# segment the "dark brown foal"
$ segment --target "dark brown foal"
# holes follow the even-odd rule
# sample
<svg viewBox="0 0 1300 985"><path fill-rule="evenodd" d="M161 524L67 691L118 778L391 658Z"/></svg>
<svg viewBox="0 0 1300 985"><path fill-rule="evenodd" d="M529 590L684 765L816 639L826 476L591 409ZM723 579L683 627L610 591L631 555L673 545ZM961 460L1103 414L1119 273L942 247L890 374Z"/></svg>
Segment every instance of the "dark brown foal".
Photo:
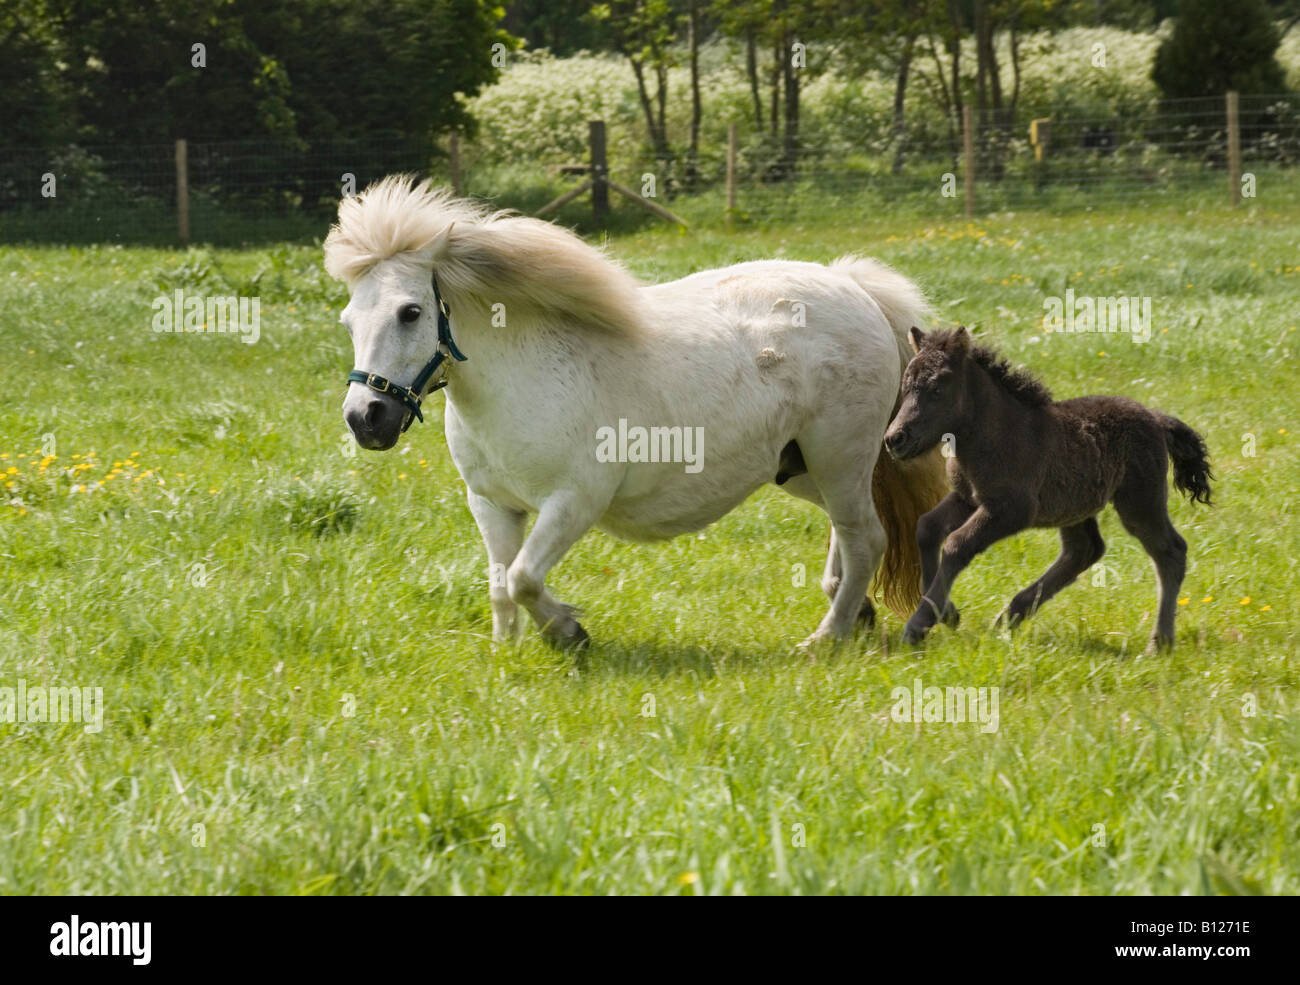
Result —
<svg viewBox="0 0 1300 985"><path fill-rule="evenodd" d="M952 492L918 522L917 539L922 559L923 601L905 626L904 641L917 642L939 621L955 627L960 616L949 598L954 579L975 556L998 540L1030 527L1059 527L1062 552L1044 574L1012 599L1002 617L1015 627L1102 557L1105 547L1095 516L1111 502L1126 530L1138 539L1153 561L1159 582L1159 607L1150 647L1172 647L1177 596L1185 573L1187 544L1173 526L1167 510L1169 460L1173 460L1174 486L1196 501L1209 504L1211 474L1204 440L1183 422L1124 397L1092 396L1057 402L1028 372L1014 370L990 350L973 344L966 329L926 334L913 327L909 336L916 354L905 371L901 406L885 435L885 447L896 459L908 459L946 441L954 452L947 465Z"/></svg>

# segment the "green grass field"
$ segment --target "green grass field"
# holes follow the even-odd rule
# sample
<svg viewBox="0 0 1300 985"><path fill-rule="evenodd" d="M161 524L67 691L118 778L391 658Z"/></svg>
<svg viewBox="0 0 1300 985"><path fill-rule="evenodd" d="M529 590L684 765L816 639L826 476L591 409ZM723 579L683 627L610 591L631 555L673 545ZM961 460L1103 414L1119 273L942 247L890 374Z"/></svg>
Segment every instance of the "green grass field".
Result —
<svg viewBox="0 0 1300 985"><path fill-rule="evenodd" d="M517 648L490 645L485 556L441 433L440 398L392 453L354 453L339 412L352 349L336 319L345 294L321 273L319 250L300 247L216 252L97 248L0 248L0 326L9 395L0 408L0 685L103 687L104 730L89 734L80 723L0 723L0 893L656 893L1272 893L1300 892L1300 713L1295 559L1300 557L1300 398L1300 205L990 217L973 222L831 217L741 231L648 229L611 239L611 250L648 280L768 255L824 261L850 249L881 257L924 284L945 323L963 323L1044 377L1059 396L1122 392L1183 418L1207 436L1217 477L1215 508L1170 501L1191 553L1172 655L1141 657L1155 609L1155 578L1140 547L1105 513L1106 568L1090 571L1012 638L988 628L993 615L1056 556L1054 531L1025 533L982 555L956 584L962 629L937 629L922 649L902 649L897 616L838 652L794 653L825 611L818 581L827 530L819 512L770 488L706 532L648 548L589 534L551 577L557 597L583 605L594 645L580 664L529 637ZM152 332L151 300L176 290L261 297L261 340ZM1151 296L1154 337L1043 334L1043 297L1076 294ZM893 721L893 690L923 686L1000 688L999 725Z"/></svg>

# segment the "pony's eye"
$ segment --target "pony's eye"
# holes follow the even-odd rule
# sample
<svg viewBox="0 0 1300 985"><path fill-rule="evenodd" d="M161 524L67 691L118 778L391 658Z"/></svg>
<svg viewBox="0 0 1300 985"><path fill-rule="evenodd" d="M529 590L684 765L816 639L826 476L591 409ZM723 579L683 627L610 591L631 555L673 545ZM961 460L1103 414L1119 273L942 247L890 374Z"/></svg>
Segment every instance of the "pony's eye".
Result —
<svg viewBox="0 0 1300 985"><path fill-rule="evenodd" d="M409 324L417 321L420 317L422 312L420 306L415 304L409 304L402 307L399 311L398 316L400 321L405 324Z"/></svg>

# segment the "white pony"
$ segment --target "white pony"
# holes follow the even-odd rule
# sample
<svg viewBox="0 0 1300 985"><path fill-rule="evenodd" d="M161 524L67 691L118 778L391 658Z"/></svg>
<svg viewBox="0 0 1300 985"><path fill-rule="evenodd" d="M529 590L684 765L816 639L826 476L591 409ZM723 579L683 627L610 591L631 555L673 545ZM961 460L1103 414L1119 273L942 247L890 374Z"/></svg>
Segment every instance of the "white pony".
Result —
<svg viewBox="0 0 1300 985"><path fill-rule="evenodd" d="M767 481L825 509L833 531L822 586L831 599L830 610L806 642L851 636L857 620L875 620L867 592L875 570L889 608L905 615L920 601L921 586L914 523L948 491L937 453L902 466L881 453L882 438L899 398L901 371L911 355L905 333L927 317L925 298L914 284L879 262L848 256L829 265L789 261L752 262L699 273L668 284L646 286L571 232L546 222L485 210L405 176L390 176L340 204L339 217L324 243L326 270L348 286L352 298L340 317L353 339L355 366L343 407L346 422L362 448L390 449L418 413L420 397L446 384L445 434L487 550L494 639L512 639L519 631L518 606L526 608L548 641L567 646L588 641L573 608L554 599L544 584L551 567L593 526L625 539L652 540L697 530L727 514Z"/></svg>

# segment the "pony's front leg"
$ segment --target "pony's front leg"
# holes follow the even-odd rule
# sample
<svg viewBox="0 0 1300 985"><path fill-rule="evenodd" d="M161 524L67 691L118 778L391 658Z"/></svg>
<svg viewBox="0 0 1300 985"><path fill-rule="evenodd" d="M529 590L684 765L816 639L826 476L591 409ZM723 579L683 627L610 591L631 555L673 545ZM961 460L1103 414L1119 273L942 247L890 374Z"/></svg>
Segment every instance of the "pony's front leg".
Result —
<svg viewBox="0 0 1300 985"><path fill-rule="evenodd" d="M581 646L589 642L589 636L575 617L575 609L554 599L545 588L544 580L548 572L600 517L602 510L577 493L561 492L550 496L541 505L536 522L507 572L507 588L511 599L528 610L545 638L555 645L568 648Z"/></svg>
<svg viewBox="0 0 1300 985"><path fill-rule="evenodd" d="M499 643L516 639L519 634L518 606L510 596L507 586L507 572L519 552L523 539L526 516L522 511L505 509L469 490L468 504L486 546L489 564L488 570L489 592L493 625L493 639Z"/></svg>
<svg viewBox="0 0 1300 985"><path fill-rule="evenodd" d="M909 619L904 629L903 638L904 643L918 643L936 623L948 605L951 588L957 576L975 556L993 543L1025 528L1031 517L1031 510L1011 507L1004 509L999 503L999 513L995 516L982 506L975 510L965 522L947 538L942 547L938 568L918 607Z"/></svg>

